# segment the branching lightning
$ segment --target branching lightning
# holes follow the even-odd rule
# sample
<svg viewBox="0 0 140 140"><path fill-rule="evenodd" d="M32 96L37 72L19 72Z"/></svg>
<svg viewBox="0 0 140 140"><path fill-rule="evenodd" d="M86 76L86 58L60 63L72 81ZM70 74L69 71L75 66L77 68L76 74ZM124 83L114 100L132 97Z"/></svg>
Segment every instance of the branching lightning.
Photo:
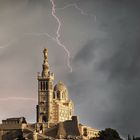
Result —
<svg viewBox="0 0 140 140"><path fill-rule="evenodd" d="M33 33L27 33L23 34L26 35L39 36L46 36L50 38L51 39L56 42L56 38L53 37L47 33L46 32L42 33L35 33L31 32Z"/></svg>
<svg viewBox="0 0 140 140"><path fill-rule="evenodd" d="M55 1L56 0L50 0L50 2L52 5L51 14L55 19L57 21L58 25L56 33L56 37L52 37L49 33L43 32L45 33L26 33L26 35L42 36L46 36L48 37L57 43L59 47L60 46L62 48L63 48L67 55L67 65L70 70L71 73L73 70L71 65L70 62L71 55L69 51L65 45L61 42L60 37L61 37L60 33L62 24L60 19L59 18L56 14L57 9L58 10L62 10L66 9L70 7L73 7L79 11L81 15L87 16L94 17L94 21L96 22L96 15L90 14L89 14L86 12L81 8L77 5L77 3L72 3L65 6L61 8L56 8ZM76 1L78 2L78 0Z"/></svg>
<svg viewBox="0 0 140 140"><path fill-rule="evenodd" d="M15 39L11 41L7 44L3 45L0 46L0 49L4 49L10 47L11 45L12 44L16 41L18 40Z"/></svg>
<svg viewBox="0 0 140 140"><path fill-rule="evenodd" d="M29 101L36 101L36 99L35 98L31 98L19 97L9 97L5 98L0 98L0 101L7 101L12 100L16 100Z"/></svg>
<svg viewBox="0 0 140 140"><path fill-rule="evenodd" d="M90 14L89 14L86 12L81 8L76 4L78 3L72 3L70 4L69 4L61 8L57 8L56 10L62 10L66 9L70 7L73 7L79 11L80 11L81 15L87 16L94 17L95 23L97 18L96 19L96 15Z"/></svg>
<svg viewBox="0 0 140 140"><path fill-rule="evenodd" d="M70 72L72 72L72 68L70 64L70 56L71 58L69 50L67 49L65 45L61 42L60 37L61 23L60 19L57 17L56 12L56 8L55 10L56 6L54 2L54 0L50 0L50 1L52 5L52 15L56 20L58 24L58 27L56 33L56 38L57 44L63 48L67 54L68 58L67 60L67 64L70 70Z"/></svg>
<svg viewBox="0 0 140 140"><path fill-rule="evenodd" d="M79 11L81 15L86 16L94 17L95 23L96 21L96 15L89 14L86 12L81 8L76 4L78 3L72 3L65 6L61 8L56 8L55 2L54 1L56 0L50 0L50 1L52 5L51 14L56 20L58 24L58 25L56 33L56 37L52 37L49 33L43 32L45 33L26 33L25 35L43 36L47 36L48 37L54 41L61 47L63 48L67 55L67 65L70 70L71 73L73 70L71 65L70 62L71 55L69 51L63 43L61 42L60 37L61 37L60 33L62 24L60 19L59 18L56 14L57 9L58 10L62 10L66 9L70 7L73 7ZM0 98L0 101L18 100L25 101L35 101L37 100L33 98L19 97L9 97L7 98ZM1 46L0 45L0 49L8 48L12 43L16 41L17 40L12 40L11 42L5 45Z"/></svg>

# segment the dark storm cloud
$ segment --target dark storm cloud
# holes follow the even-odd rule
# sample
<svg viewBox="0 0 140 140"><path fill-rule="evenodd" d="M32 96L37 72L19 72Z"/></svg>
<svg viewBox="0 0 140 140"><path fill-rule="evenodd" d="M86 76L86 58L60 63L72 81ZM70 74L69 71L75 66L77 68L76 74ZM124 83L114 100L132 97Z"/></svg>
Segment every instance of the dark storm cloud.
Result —
<svg viewBox="0 0 140 140"><path fill-rule="evenodd" d="M116 86L110 95L110 98L115 101L113 105L115 109L111 112L112 114L111 116L107 116L106 121L109 122L109 120L113 120L111 124L117 120L118 124L113 125L119 128L125 128L125 131L121 129L120 129L123 134L127 135L127 133L135 134L139 135L139 123L137 123L140 117L140 111L137 109L139 105L140 95L139 93L140 89L139 82L140 84L140 58L139 51L140 51L139 42L137 45L129 46L125 47L125 45L121 46L112 57L108 58L110 59L103 60L99 68L99 72L101 69L101 72L105 73L109 73L108 80L109 84L111 82ZM131 129L134 128L135 132ZM116 119L116 115L118 116Z"/></svg>
<svg viewBox="0 0 140 140"><path fill-rule="evenodd" d="M113 83L114 87L114 89L110 95L110 99L114 101L113 106L114 110L110 111L112 115L106 117L105 122L108 122L108 124L114 124L112 123L117 121L117 123L113 125L119 129L122 133L123 134L127 135L128 133L135 134L139 135L139 124L137 123L139 120L140 115L140 111L136 109L139 105L139 101L140 97L139 93L140 89L139 87L140 79L140 64L139 66L140 60L139 52L140 50L140 40L139 42L140 28L139 23L140 23L138 7L139 7L140 3L138 0L133 3L129 1L124 1L124 3L120 5L123 7L119 10L124 10L121 15L117 15L117 17L108 24L103 24L99 27L103 30L109 33L112 38L117 45L115 44L117 47L116 51L112 54L112 56L106 59L101 62L98 70L102 72L103 73L107 73L108 75L108 85ZM113 13L108 16L112 17L114 13ZM107 20L104 20L104 23L108 23ZM121 129L123 128L127 128L125 130ZM131 129L134 128L133 130Z"/></svg>
<svg viewBox="0 0 140 140"><path fill-rule="evenodd" d="M73 61L82 61L84 63L89 63L93 60L94 54L94 49L98 46L95 44L96 40L93 41L92 39L92 41L88 41L85 46L82 46L84 47L80 50L79 51L77 55L75 57Z"/></svg>
<svg viewBox="0 0 140 140"><path fill-rule="evenodd" d="M117 78L121 80L121 78L124 82L128 82L131 81L140 77L140 54L139 56L140 49L139 45L139 41L138 39L138 44L135 46L127 46L124 44L119 48L118 46L118 49L114 55L110 58L102 62L100 66L100 70L104 71L109 71L110 73L110 79L117 79Z"/></svg>
<svg viewBox="0 0 140 140"><path fill-rule="evenodd" d="M98 38L95 44L95 38L86 45L76 54L74 63L76 67L74 73L69 76L69 80L76 86L70 90L75 93L77 97L76 99L83 103L85 107L83 107L82 115L88 119L87 123L93 122L94 125L98 125L100 127L111 127L117 129L125 137L128 133L132 134L139 135L139 124L140 112L138 109L140 97L139 91L140 91L139 85L140 81L140 43L139 39L140 33L140 26L139 11L140 1L131 2L133 1L115 1L112 0L108 1L94 1L95 4L98 4L98 8L96 9L97 15L97 19L101 21L98 25L98 29L106 33L106 37L102 38ZM84 104L95 104L92 106L88 106L86 111L86 105ZM94 123L98 119L98 124Z"/></svg>

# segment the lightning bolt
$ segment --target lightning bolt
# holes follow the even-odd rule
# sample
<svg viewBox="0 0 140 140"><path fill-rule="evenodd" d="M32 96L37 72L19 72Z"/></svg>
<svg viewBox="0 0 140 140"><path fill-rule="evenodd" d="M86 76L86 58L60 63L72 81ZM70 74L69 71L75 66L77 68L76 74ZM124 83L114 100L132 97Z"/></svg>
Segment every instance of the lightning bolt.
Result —
<svg viewBox="0 0 140 140"><path fill-rule="evenodd" d="M10 47L11 45L12 44L18 40L15 39L11 41L7 44L0 46L0 49L4 49Z"/></svg>
<svg viewBox="0 0 140 140"><path fill-rule="evenodd" d="M31 98L19 97L10 97L6 98L0 98L0 101L7 101L12 100L16 100L29 101L36 101L36 99L35 98Z"/></svg>
<svg viewBox="0 0 140 140"><path fill-rule="evenodd" d="M81 15L87 16L94 17L95 23L97 20L97 19L96 15L90 14L89 14L83 10L83 9L78 6L77 3L73 3L69 4L61 8L57 8L56 10L62 10L66 9L70 7L73 7L79 11L80 11Z"/></svg>
<svg viewBox="0 0 140 140"><path fill-rule="evenodd" d="M42 36L46 36L48 37L57 43L58 45L59 46L63 48L67 55L67 65L70 70L71 73L73 71L71 66L70 61L71 55L69 51L63 43L61 42L60 37L61 37L60 32L62 24L59 18L56 14L56 10L62 10L66 9L70 7L73 7L79 11L80 11L80 14L86 16L94 17L95 23L96 21L96 16L97 15L89 14L86 12L81 8L77 5L77 3L72 3L65 6L61 8L56 8L55 2L54 1L56 0L50 0L50 1L52 5L51 14L56 20L58 24L58 27L56 33L56 37L52 37L52 36L45 32L46 33L26 33L26 35ZM80 1L78 0L77 0L77 2Z"/></svg>
<svg viewBox="0 0 140 140"><path fill-rule="evenodd" d="M70 64L70 54L68 50L59 40L59 38L57 39L53 37L47 33L46 32L44 33L27 33L23 34L26 35L39 36L46 36L53 40L54 41L60 46L64 49L67 54L68 58L67 60L67 64L70 69L70 72L72 72L72 68ZM59 42L58 43L58 41L59 41Z"/></svg>
<svg viewBox="0 0 140 140"><path fill-rule="evenodd" d="M58 27L56 33L56 38L55 38L57 42L58 45L64 49L67 54L68 59L67 60L67 64L70 70L70 72L72 72L72 68L70 64L70 61L71 55L69 51L66 47L61 41L60 39L60 35L61 25L62 25L60 20L56 14L56 6L54 0L50 0L50 1L52 5L52 12L51 10L52 15L56 20L58 24Z"/></svg>
<svg viewBox="0 0 140 140"><path fill-rule="evenodd" d="M1 49L7 48L4 46L0 46L0 50Z"/></svg>
<svg viewBox="0 0 140 140"><path fill-rule="evenodd" d="M35 33L31 32L33 33L27 33L23 34L26 35L39 36L46 36L53 40L53 41L57 42L56 39L47 33L46 32L44 33Z"/></svg>

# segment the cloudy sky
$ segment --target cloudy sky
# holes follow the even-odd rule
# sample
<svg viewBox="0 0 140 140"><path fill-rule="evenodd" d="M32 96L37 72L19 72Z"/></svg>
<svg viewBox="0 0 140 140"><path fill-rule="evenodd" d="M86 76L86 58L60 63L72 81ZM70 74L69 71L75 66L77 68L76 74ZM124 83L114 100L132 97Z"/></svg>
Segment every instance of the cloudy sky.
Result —
<svg viewBox="0 0 140 140"><path fill-rule="evenodd" d="M52 15L51 11L52 7L50 0L0 0L0 120L10 117L14 117L25 116L29 122L35 122L35 106L37 103L37 72L40 72L43 59L42 52L43 48L47 47L49 51L49 61L51 69L55 74L55 83L60 80L65 82L68 87L70 96L75 104L75 114L78 115L81 123L86 124L99 129L110 127L118 130L121 135L125 137L129 134L140 136L140 108L139 110L140 102L140 45L140 9L140 0L56 0L54 1L56 5L56 14L62 24L60 32L60 41L64 44L71 54L70 62L73 69L72 74L67 64L67 55L64 49L56 43L57 42L51 38L55 38L58 25L57 21Z"/></svg>

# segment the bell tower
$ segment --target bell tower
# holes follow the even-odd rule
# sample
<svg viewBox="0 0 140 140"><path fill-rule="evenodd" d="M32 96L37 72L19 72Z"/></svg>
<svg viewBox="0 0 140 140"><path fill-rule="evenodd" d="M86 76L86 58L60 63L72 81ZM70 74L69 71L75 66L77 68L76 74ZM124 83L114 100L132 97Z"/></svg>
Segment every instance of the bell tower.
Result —
<svg viewBox="0 0 140 140"><path fill-rule="evenodd" d="M37 114L37 123L41 124L46 123L51 123L51 112L52 108L53 92L54 87L53 83L54 79L54 74L49 71L48 55L48 51L46 47L43 51L44 59L42 66L42 71L41 75L39 74L37 78L38 80L38 99L37 112L36 110Z"/></svg>

